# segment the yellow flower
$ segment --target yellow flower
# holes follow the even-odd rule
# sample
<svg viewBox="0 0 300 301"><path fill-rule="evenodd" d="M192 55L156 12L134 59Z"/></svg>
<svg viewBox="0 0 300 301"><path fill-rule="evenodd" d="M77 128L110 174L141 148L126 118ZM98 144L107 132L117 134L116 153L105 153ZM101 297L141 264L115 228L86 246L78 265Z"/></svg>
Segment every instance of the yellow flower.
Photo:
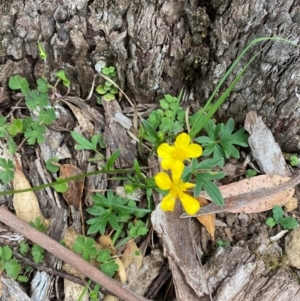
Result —
<svg viewBox="0 0 300 301"><path fill-rule="evenodd" d="M167 170L171 168L174 162L178 161L182 162L190 158L196 158L202 155L202 147L197 144L191 143L191 139L189 135L185 133L180 133L177 137L175 141L174 146L171 146L166 143L160 145L157 150L158 155L161 160L161 165L163 169Z"/></svg>
<svg viewBox="0 0 300 301"><path fill-rule="evenodd" d="M183 207L187 214L192 215L199 211L200 207L200 202L188 194L184 193L190 188L195 187L195 184L187 182L182 182L181 177L183 172L184 166L181 161L175 161L171 169L172 180L166 172L159 172L154 178L155 181L158 187L163 190L169 190L169 192L163 199L161 203L161 209L164 211L173 211L174 209L176 199L179 198L183 206Z"/></svg>

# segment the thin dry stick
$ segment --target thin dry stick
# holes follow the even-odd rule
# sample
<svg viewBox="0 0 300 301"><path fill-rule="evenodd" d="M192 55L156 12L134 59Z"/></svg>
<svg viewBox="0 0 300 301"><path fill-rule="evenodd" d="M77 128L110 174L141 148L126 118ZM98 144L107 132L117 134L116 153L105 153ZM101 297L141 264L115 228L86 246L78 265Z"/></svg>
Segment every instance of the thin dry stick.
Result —
<svg viewBox="0 0 300 301"><path fill-rule="evenodd" d="M39 245L62 260L67 263L79 272L85 275L89 278L102 286L116 296L124 300L131 301L149 301L149 300L133 292L122 286L117 282L103 273L86 261L48 236L38 231L8 211L6 207L0 207L0 221L33 242Z"/></svg>

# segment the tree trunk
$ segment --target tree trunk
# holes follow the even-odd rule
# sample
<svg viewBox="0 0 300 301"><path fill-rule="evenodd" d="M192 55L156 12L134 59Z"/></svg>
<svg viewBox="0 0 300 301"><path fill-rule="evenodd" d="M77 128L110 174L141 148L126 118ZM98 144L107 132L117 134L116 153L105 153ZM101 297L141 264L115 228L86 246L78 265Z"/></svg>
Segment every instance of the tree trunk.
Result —
<svg viewBox="0 0 300 301"><path fill-rule="evenodd" d="M137 103L156 103L165 92L177 96L181 88L185 88L185 100L203 105L217 84L235 59L254 38L266 36L279 36L299 43L300 19L300 1L290 0L253 0L213 1L137 0L133 1L119 0L35 0L12 0L0 2L0 85L0 108L4 111L12 106L11 93L7 85L9 77L18 74L27 78L31 85L44 73L44 64L38 56L37 40L41 42L48 55L44 75L55 84L55 72L63 68L71 81L70 95L80 96L83 100L89 95L97 63L103 61L108 65L116 66L121 88ZM238 122L242 123L248 111L255 110L262 116L271 129L284 150L290 152L299 152L300 135L298 130L300 123L299 97L298 90L300 69L299 48L280 42L266 42L256 46L247 53L229 78L228 84L250 59L252 55L263 47L261 53L251 65L227 101L218 112L218 118L227 119L230 115ZM250 295L258 288L254 285L247 288L250 297L246 298L239 291L231 300L272 300L270 299L255 299L255 294ZM213 286L215 296L228 284L219 282ZM264 286L266 290L272 290L271 286ZM271 276L267 274L265 284ZM227 269L235 269L233 265Z"/></svg>

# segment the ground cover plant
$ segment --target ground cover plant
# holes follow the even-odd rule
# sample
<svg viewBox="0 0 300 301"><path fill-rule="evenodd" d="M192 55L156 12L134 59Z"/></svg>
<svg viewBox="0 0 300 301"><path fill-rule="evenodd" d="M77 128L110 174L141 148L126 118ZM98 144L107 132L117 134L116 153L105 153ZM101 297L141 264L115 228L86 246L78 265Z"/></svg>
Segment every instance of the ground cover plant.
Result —
<svg viewBox="0 0 300 301"><path fill-rule="evenodd" d="M91 198L92 204L84 211L91 216L83 222L87 225L86 236L78 235L73 246L67 246L87 261L96 260L100 270L112 278L120 267L111 252L107 249L97 250L97 243L90 235L111 235L112 244L116 249L122 247L130 240L146 235L151 227L150 214L155 208L153 194L158 193L162 195L162 199L158 206L164 211L173 211L177 200L181 202L184 211L189 215L195 215L202 208L197 196L204 190L214 203L220 206L224 205L224 199L216 182L226 176L222 169L227 159L232 158L240 159L240 147L247 147L248 136L243 128L237 128L232 117L224 124L212 119L214 114L227 98L249 65L258 54L254 55L246 66L240 72L234 81L212 105L212 100L240 58L251 46L264 39L257 39L245 49L225 75L204 108L194 113L190 113L181 106L182 92L177 96L165 94L159 103L159 108L155 110L146 118L140 120L138 131L134 133L141 156L135 160L132 168L124 169L116 168L115 164L120 154L119 150L106 157L103 152L106 146L101 133L87 137L83 134L72 130L70 135L73 139L76 151L90 151L92 155L88 160L93 163L98 164L99 170L83 173L65 178L57 175L56 180L51 183L19 190L3 191L0 195L35 191L52 186L59 193L66 193L71 182L93 175L104 174L112 181L122 181L126 196L120 196L110 189L92 194ZM71 83L63 71L56 72L58 80L53 86L43 76L37 80L35 89L31 89L26 79L17 74L9 79L9 87L13 90L20 90L25 100L25 104L31 116L22 119L16 118L9 121L3 116L0 120L0 138L7 144L6 157L0 158L0 179L5 185L13 180L15 167L13 157L19 147L15 141L17 136L22 144L35 145L43 142L46 129L57 117L51 98L62 97L56 88L59 81L68 89ZM101 97L101 102L115 100L118 94L116 69L112 66L102 67L101 72L111 80L97 86L95 90ZM20 267L17 260L13 258L9 249L1 248L1 267L8 275L21 281L25 279L19 275ZM282 212L275 206L272 217L267 220L269 227L280 223L284 228L292 229L296 227L296 223L283 217ZM152 156L156 156L161 170L149 178L145 171L145 162ZM43 262L43 249L37 245L33 245L31 249L33 260L38 263ZM51 158L46 163L48 170L55 174L60 170L60 164L58 158ZM147 201L143 204L132 199L130 195L139 190L144 190ZM38 219L30 221L37 229L45 231L48 226ZM99 283L89 292L91 300L96 300L100 291ZM39 43L40 57L46 62L47 55ZM19 252L26 254L28 247L23 243ZM226 242L219 240L218 247L226 246Z"/></svg>

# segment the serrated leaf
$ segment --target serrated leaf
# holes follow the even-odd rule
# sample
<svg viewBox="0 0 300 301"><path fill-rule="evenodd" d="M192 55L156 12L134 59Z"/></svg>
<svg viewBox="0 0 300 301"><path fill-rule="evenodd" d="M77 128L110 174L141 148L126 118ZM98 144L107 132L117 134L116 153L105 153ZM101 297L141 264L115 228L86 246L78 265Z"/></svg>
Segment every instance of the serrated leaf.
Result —
<svg viewBox="0 0 300 301"><path fill-rule="evenodd" d="M40 78L38 79L37 80L37 88L40 92L45 93L48 91L49 87L49 85L45 78Z"/></svg>
<svg viewBox="0 0 300 301"><path fill-rule="evenodd" d="M113 260L109 260L111 261L108 261L100 265L100 270L104 273L110 277L113 277L116 272L119 268L118 264L115 264L117 263Z"/></svg>
<svg viewBox="0 0 300 301"><path fill-rule="evenodd" d="M30 145L37 143L35 142L40 143L44 142L44 136L46 129L47 128L43 125L39 125L38 123L32 123L31 126L31 128L28 128L24 134L25 138L27 138L27 143Z"/></svg>
<svg viewBox="0 0 300 301"><path fill-rule="evenodd" d="M102 263L106 261L111 258L110 251L111 250L106 249L102 249L98 252L97 261Z"/></svg>
<svg viewBox="0 0 300 301"><path fill-rule="evenodd" d="M17 260L16 259L12 259L12 260L5 262L3 267L7 275L8 276L14 279L16 279L20 273L21 267Z"/></svg>
<svg viewBox="0 0 300 301"><path fill-rule="evenodd" d="M38 107L42 109L49 105L48 99L48 95L45 93L38 92L37 90L32 90L29 94L29 95L25 97L25 103L27 107L31 110L35 110Z"/></svg>
<svg viewBox="0 0 300 301"><path fill-rule="evenodd" d="M56 120L56 116L55 111L53 108L49 108L51 109L45 110L44 109L39 112L38 121L40 124L49 125Z"/></svg>
<svg viewBox="0 0 300 301"><path fill-rule="evenodd" d="M11 248L7 245L3 247L2 246L1 252L2 250L1 259L5 261L9 261L12 257L12 252Z"/></svg>
<svg viewBox="0 0 300 301"><path fill-rule="evenodd" d="M0 180L5 184L6 184L13 180L14 176L14 172L15 168L12 160L8 159L0 158Z"/></svg>
<svg viewBox="0 0 300 301"><path fill-rule="evenodd" d="M43 262L44 258L44 254L43 256L44 250L41 246L34 244L31 251L32 256L35 263L39 263Z"/></svg>
<svg viewBox="0 0 300 301"><path fill-rule="evenodd" d="M22 120L20 119L14 119L12 123L8 125L7 126L6 128L9 134L13 137L17 135L17 134L22 132L23 124L22 125Z"/></svg>
<svg viewBox="0 0 300 301"><path fill-rule="evenodd" d="M29 248L28 244L26 244L26 243L22 241L20 244L20 252L23 256L24 255L28 252Z"/></svg>

